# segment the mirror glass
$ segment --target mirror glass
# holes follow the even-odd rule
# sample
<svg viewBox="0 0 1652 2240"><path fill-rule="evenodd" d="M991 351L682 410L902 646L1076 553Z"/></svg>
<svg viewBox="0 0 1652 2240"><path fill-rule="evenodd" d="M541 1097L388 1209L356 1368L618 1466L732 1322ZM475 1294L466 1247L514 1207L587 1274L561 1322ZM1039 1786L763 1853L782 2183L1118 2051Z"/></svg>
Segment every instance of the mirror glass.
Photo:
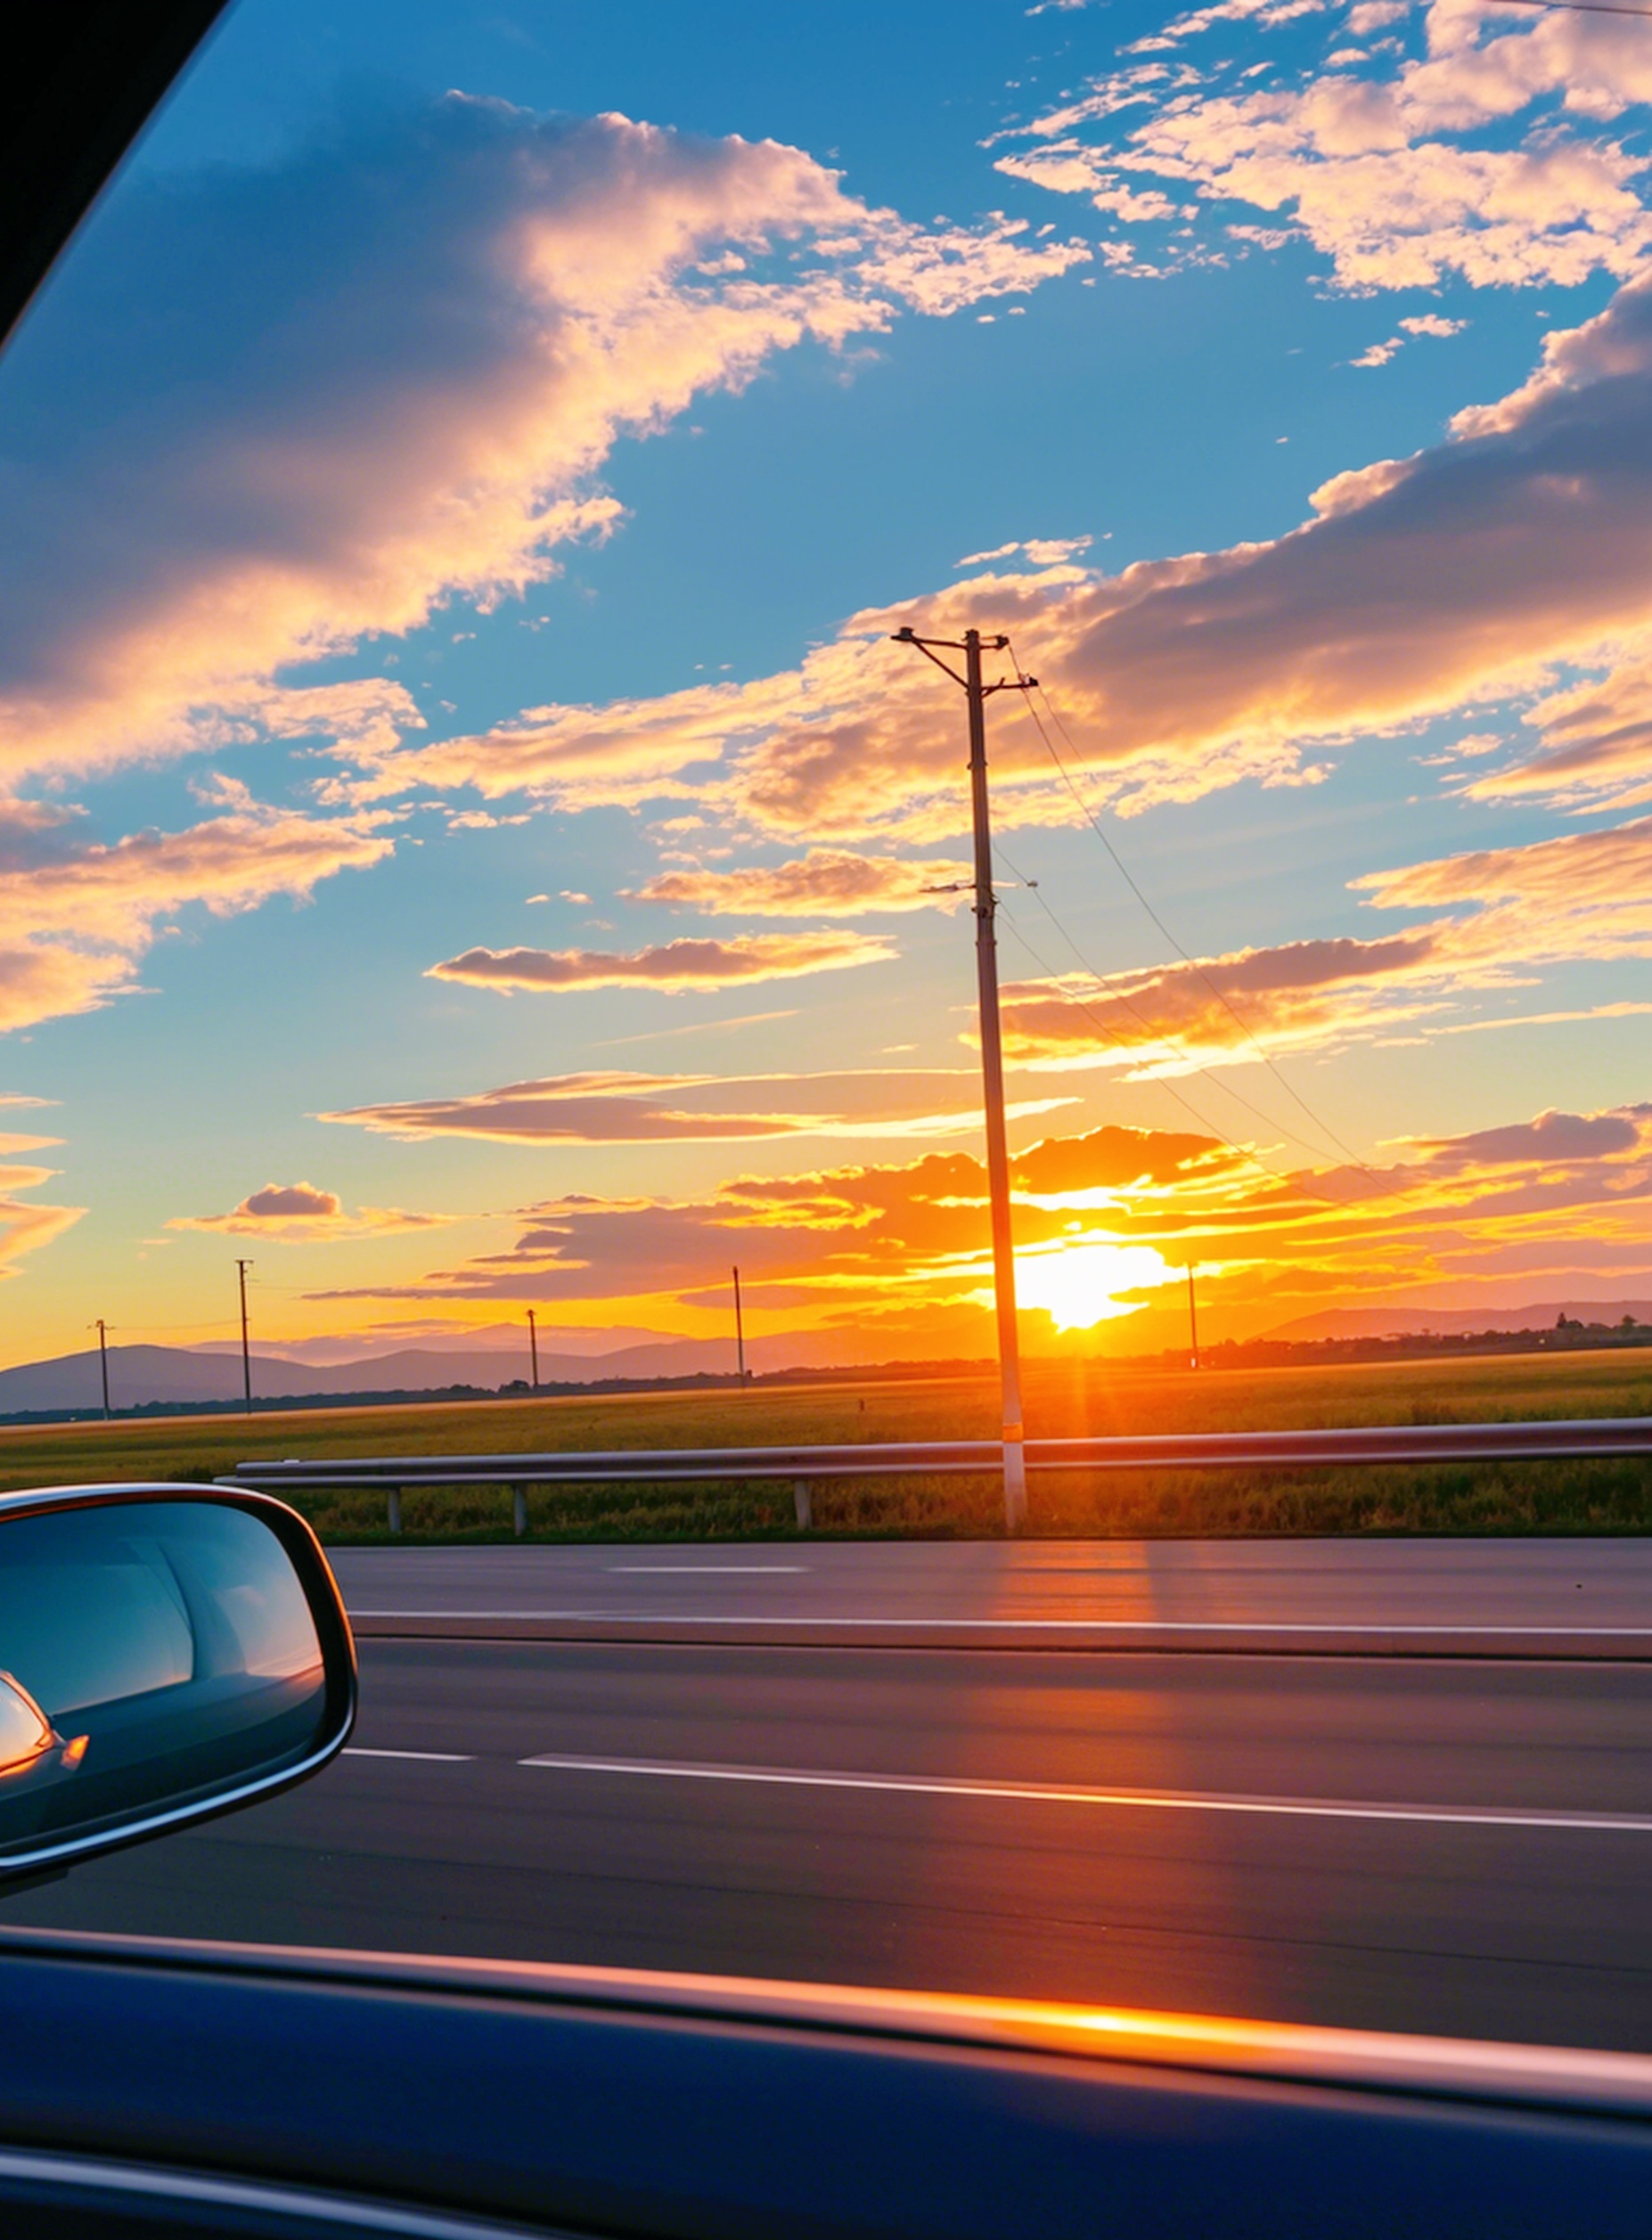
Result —
<svg viewBox="0 0 1652 2240"><path fill-rule="evenodd" d="M0 1861L209 1800L300 1764L322 1745L327 1718L326 1675L315 1620L294 1565L274 1533L256 1516L235 1508L159 1500L6 1518L0 1532Z"/></svg>

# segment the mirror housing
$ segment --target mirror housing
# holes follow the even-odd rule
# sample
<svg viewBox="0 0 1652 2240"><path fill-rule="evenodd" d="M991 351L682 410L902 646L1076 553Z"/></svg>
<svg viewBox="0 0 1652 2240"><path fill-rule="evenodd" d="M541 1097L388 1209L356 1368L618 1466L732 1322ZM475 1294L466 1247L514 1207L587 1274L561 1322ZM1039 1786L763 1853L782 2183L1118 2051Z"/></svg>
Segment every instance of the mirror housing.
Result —
<svg viewBox="0 0 1652 2240"><path fill-rule="evenodd" d="M51 1489L0 1496L0 1889L58 1873L78 1860L184 1827L272 1794L315 1773L342 1748L355 1722L356 1677L353 1636L331 1569L307 1523L279 1500L247 1490L143 1484Z"/></svg>

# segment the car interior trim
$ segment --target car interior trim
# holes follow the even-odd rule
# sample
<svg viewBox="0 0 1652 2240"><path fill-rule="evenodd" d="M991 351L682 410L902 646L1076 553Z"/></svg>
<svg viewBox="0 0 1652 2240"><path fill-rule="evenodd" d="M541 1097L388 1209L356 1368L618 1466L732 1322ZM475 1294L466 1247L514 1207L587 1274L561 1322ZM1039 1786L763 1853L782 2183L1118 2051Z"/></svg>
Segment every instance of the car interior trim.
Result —
<svg viewBox="0 0 1652 2240"><path fill-rule="evenodd" d="M838 1985L580 1966L0 1927L0 1956L8 1951L146 1967L433 1992L696 2020L928 2041L938 2044L1178 2069L1273 2081L1643 2118L1652 2113L1652 2056L1552 2045L1461 2040L1209 2015Z"/></svg>

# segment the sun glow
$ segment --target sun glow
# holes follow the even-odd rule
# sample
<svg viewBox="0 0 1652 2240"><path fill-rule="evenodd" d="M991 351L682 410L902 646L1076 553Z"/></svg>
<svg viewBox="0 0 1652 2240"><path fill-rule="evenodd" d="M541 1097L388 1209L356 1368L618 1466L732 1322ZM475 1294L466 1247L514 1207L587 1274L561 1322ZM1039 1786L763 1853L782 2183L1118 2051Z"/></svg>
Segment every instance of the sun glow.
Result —
<svg viewBox="0 0 1652 2240"><path fill-rule="evenodd" d="M1059 1330L1083 1328L1135 1312L1137 1304L1120 1300L1118 1294L1157 1286L1172 1279L1175 1272L1151 1247L1087 1243L1067 1245L1049 1251L1016 1254L1016 1279L1018 1305L1048 1312Z"/></svg>

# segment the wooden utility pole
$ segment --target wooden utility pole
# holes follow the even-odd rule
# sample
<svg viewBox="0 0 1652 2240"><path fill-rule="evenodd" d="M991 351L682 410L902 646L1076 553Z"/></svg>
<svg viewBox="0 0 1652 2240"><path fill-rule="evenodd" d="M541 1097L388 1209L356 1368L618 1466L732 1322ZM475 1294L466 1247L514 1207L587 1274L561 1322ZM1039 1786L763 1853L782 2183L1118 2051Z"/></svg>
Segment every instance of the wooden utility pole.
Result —
<svg viewBox="0 0 1652 2240"><path fill-rule="evenodd" d="M104 1319L99 1317L95 1325L98 1331L102 1382L102 1418L107 1421L110 1419L111 1412L110 1396L106 1340L106 1326Z"/></svg>
<svg viewBox="0 0 1652 2240"><path fill-rule="evenodd" d="M1190 1321L1190 1368L1196 1371L1200 1367L1198 1330L1195 1279L1196 1263L1190 1263L1187 1267L1188 1301Z"/></svg>
<svg viewBox="0 0 1652 2240"><path fill-rule="evenodd" d="M249 1259L237 1258L236 1264L239 1277L240 1312L245 1410L249 1415L252 1411L252 1402L246 1285L248 1270L253 1263Z"/></svg>
<svg viewBox="0 0 1652 2240"><path fill-rule="evenodd" d="M530 1307L526 1311L530 1337L530 1353L532 1389L536 1394L539 1388L539 1376L536 1338L536 1310Z"/></svg>
<svg viewBox="0 0 1652 2240"><path fill-rule="evenodd" d="M732 1268L733 1297L737 1349L737 1369L739 1384L743 1388L747 1381L747 1374L743 1332L743 1316L740 1270L736 1263Z"/></svg>
<svg viewBox="0 0 1652 2240"><path fill-rule="evenodd" d="M982 650L1002 651L1010 646L1007 636L986 637L972 627L958 641L924 639L908 626L894 634L896 642L917 647L963 690L967 700L974 848L974 914L976 919L978 1003L998 1346L1001 1369L1005 1527L1012 1533L1021 1529L1026 1513L1026 1473L997 971L991 836L985 736L985 699L996 691L1030 686L1035 680L1019 675L985 684L981 666ZM946 650L964 656L962 675L940 656Z"/></svg>

